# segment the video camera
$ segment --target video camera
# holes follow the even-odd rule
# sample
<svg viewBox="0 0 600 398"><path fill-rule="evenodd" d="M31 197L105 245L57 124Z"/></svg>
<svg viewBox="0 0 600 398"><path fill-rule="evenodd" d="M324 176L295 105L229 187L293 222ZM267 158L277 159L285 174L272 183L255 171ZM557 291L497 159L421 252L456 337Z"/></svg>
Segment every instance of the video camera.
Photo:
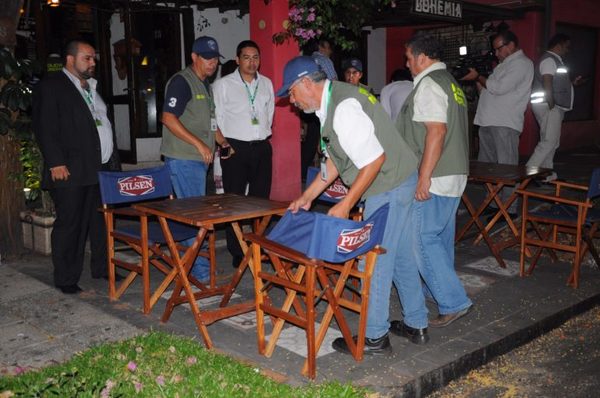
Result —
<svg viewBox="0 0 600 398"><path fill-rule="evenodd" d="M468 54L465 46L460 49L460 57L455 65L450 70L451 74L458 80L460 79L469 73L469 68L474 68L479 74L488 77L493 71L494 67L497 62L497 59L491 50L484 53L476 54L474 53Z"/></svg>

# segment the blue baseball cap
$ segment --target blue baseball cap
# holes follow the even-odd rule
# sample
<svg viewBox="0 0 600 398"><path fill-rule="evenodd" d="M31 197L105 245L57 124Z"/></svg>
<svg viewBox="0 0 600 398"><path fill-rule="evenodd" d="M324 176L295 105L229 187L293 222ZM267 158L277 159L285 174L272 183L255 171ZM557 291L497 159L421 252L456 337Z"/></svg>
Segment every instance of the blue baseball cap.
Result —
<svg viewBox="0 0 600 398"><path fill-rule="evenodd" d="M364 71L363 70L363 66L361 61L357 58L351 58L343 62L343 70L345 71L350 68L354 68L360 72Z"/></svg>
<svg viewBox="0 0 600 398"><path fill-rule="evenodd" d="M219 53L219 49L217 41L213 38L208 36L201 36L194 41L192 48L192 52L199 55L205 59L211 59L223 56Z"/></svg>
<svg viewBox="0 0 600 398"><path fill-rule="evenodd" d="M311 56L298 56L288 61L284 68L283 75L283 84L276 94L279 97L285 97L289 96L289 89L296 80L309 74L320 70L319 66Z"/></svg>

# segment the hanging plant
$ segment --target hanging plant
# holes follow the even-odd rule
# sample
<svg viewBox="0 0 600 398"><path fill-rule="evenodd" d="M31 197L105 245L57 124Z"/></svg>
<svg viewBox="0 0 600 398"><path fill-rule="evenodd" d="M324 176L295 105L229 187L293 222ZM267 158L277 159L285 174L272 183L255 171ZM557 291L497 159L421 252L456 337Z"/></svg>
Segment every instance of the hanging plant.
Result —
<svg viewBox="0 0 600 398"><path fill-rule="evenodd" d="M277 33L273 36L273 43L280 44L291 39L296 40L301 47L311 40L325 37L344 51L353 50L360 40L362 27L369 21L372 14L377 8L377 4L388 4L391 0L376 0L372 1L358 0L290 0L288 19L285 30Z"/></svg>

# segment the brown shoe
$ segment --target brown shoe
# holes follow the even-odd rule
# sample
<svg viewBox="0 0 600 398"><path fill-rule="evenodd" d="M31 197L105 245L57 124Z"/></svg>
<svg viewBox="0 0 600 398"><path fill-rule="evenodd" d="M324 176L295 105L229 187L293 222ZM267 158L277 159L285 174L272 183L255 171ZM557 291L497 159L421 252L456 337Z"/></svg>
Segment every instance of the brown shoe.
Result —
<svg viewBox="0 0 600 398"><path fill-rule="evenodd" d="M440 328L445 327L449 325L453 322L469 313L473 307L473 305L457 312L449 314L440 314L435 318L429 321L429 326L433 328Z"/></svg>

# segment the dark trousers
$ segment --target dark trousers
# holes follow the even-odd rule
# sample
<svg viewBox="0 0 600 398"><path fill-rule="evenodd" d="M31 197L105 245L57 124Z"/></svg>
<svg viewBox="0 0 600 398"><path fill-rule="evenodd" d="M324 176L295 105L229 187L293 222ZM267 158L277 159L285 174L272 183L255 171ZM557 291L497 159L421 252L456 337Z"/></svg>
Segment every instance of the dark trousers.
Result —
<svg viewBox="0 0 600 398"><path fill-rule="evenodd" d="M318 117L314 114L306 114L301 111L301 117L307 126L306 134L304 139L301 144L301 180L305 182L308 167L313 166L316 152L319 144L320 136L320 123Z"/></svg>
<svg viewBox="0 0 600 398"><path fill-rule="evenodd" d="M107 251L105 222L102 213L98 211L101 204L98 184L86 186L50 189L50 193L55 205L56 216L51 237L52 257L54 268L54 283L56 287L72 285L78 283L83 269L85 245L89 233L91 252L91 272L93 277L101 277L107 275Z"/></svg>
<svg viewBox="0 0 600 398"><path fill-rule="evenodd" d="M268 198L270 196L272 172L272 149L269 140L256 141L248 142L227 138L229 143L233 148L236 153L227 159L221 159L222 174L223 186L225 193L232 193L245 196L246 188L248 184L248 195L257 197ZM226 228L227 242L227 247L232 256L242 256L243 254L232 227Z"/></svg>

